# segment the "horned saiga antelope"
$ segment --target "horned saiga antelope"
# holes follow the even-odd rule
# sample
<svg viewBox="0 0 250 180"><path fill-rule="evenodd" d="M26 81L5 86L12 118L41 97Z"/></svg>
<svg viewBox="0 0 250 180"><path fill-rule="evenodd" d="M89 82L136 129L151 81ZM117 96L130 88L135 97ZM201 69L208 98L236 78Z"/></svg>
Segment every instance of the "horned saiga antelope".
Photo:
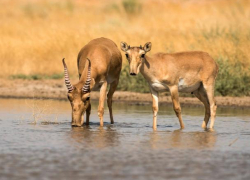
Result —
<svg viewBox="0 0 250 180"><path fill-rule="evenodd" d="M158 96L159 92L169 89L171 96L174 110L179 120L180 127L184 129L184 125L181 114L181 109L179 101L179 92L191 92L205 105L205 116L201 127L206 128L211 116L211 122L209 127L213 129L217 107L214 98L214 90L215 80L218 73L218 66L214 60L210 57L208 53L198 51L188 52L183 52L171 54L163 53L157 53L151 56L147 56L146 53L150 51L152 46L151 42L146 43L143 47L131 47L124 42L121 42L121 48L125 53L126 57L129 62L130 70L130 75L137 75L140 71L148 82L152 96L153 101L152 105L153 111L153 129L156 129L157 125L158 101Z"/></svg>
<svg viewBox="0 0 250 180"><path fill-rule="evenodd" d="M81 49L78 55L77 61L79 78L79 82L73 85L72 85L70 81L66 64L63 58L63 61L65 77L65 83L68 90L68 98L70 102L72 109L72 126L82 126L84 122L83 116L86 110L86 124L89 125L89 118L91 110L90 95L91 90L100 89L100 94L98 110L98 115L100 119L100 126L103 126L104 102L106 94L107 87L110 83L110 88L107 97L107 102L109 110L111 124L114 124L112 109L112 97L117 87L119 81L119 77L122 65L122 57L120 52L116 44L112 41L108 39L104 38L99 38L91 41Z"/></svg>

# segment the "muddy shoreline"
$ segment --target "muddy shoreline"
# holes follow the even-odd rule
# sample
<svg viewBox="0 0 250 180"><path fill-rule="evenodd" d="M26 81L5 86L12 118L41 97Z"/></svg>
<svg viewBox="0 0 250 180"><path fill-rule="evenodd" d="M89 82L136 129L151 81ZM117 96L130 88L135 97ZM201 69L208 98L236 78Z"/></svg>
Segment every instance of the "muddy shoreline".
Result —
<svg viewBox="0 0 250 180"><path fill-rule="evenodd" d="M17 79L13 80L9 79L0 79L0 98L34 98L47 99L66 100L67 92L63 80L25 80ZM120 101L123 102L127 102L130 104L140 105L151 104L152 100L150 93L140 93L132 92L116 91L113 97L113 101L116 102ZM250 107L250 97L220 97L215 97L217 103L219 107L235 107L246 108ZM180 97L180 102L182 106L204 106L196 97ZM161 94L159 98L159 103L162 104L172 105L171 97ZM91 100L97 101L99 97L99 92L94 90L91 94Z"/></svg>

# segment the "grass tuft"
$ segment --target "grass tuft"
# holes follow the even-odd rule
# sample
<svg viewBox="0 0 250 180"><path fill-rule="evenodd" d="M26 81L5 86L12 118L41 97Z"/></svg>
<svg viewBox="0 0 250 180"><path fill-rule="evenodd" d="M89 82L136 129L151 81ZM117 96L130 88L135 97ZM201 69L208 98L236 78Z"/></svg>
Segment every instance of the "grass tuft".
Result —
<svg viewBox="0 0 250 180"><path fill-rule="evenodd" d="M142 8L142 4L137 0L123 0L122 3L123 7L127 14L131 14L131 15L140 13L140 12Z"/></svg>
<svg viewBox="0 0 250 180"><path fill-rule="evenodd" d="M241 62L237 61L233 63L227 58L223 57L219 57L217 60L218 66L219 64L220 70L217 79L215 89L217 94L224 96L249 96L250 94L250 76L249 71L250 73L250 68L245 69L243 64Z"/></svg>
<svg viewBox="0 0 250 180"><path fill-rule="evenodd" d="M140 72L137 76L133 76L129 75L129 65L125 65L122 70L121 73L118 88L118 90L125 91L131 91L145 93L150 92L149 89L147 81L144 78Z"/></svg>
<svg viewBox="0 0 250 180"><path fill-rule="evenodd" d="M34 74L28 75L20 74L12 75L11 74L10 79L19 79L30 80L34 80L49 79L60 79L64 78L64 74L62 73L58 74L46 75L38 74Z"/></svg>

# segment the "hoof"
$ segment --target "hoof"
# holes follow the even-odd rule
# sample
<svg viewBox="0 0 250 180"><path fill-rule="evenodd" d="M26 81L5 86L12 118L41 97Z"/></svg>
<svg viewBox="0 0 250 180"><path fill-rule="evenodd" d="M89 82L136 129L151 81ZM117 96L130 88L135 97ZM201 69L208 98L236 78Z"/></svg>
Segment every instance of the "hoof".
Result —
<svg viewBox="0 0 250 180"><path fill-rule="evenodd" d="M207 127L206 123L204 122L203 122L201 127L204 129L208 128Z"/></svg>
<svg viewBox="0 0 250 180"><path fill-rule="evenodd" d="M82 125L81 124L73 123L70 125L73 127L81 127Z"/></svg>
<svg viewBox="0 0 250 180"><path fill-rule="evenodd" d="M205 125L200 126L204 129L207 129L207 126Z"/></svg>
<svg viewBox="0 0 250 180"><path fill-rule="evenodd" d="M210 132L214 132L215 131L214 128L208 128L207 131Z"/></svg>

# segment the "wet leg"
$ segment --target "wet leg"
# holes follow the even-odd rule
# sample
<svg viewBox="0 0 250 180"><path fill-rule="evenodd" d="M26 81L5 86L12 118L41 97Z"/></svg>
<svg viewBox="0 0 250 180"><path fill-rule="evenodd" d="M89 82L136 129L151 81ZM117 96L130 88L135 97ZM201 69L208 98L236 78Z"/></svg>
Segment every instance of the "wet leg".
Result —
<svg viewBox="0 0 250 180"><path fill-rule="evenodd" d="M116 81L110 84L110 88L107 96L107 102L109 110L110 116L110 120L111 124L114 124L112 109L112 98L115 91L117 87L119 80L116 80Z"/></svg>
<svg viewBox="0 0 250 180"><path fill-rule="evenodd" d="M206 129L204 128L206 128L209 121L210 115L210 107L208 102L208 98L207 97L206 92L205 92L203 87L200 87L199 89L193 92L196 97L204 104L205 109L205 113L204 120L202 124L202 128Z"/></svg>
<svg viewBox="0 0 250 180"><path fill-rule="evenodd" d="M176 86L172 86L168 88L170 89L170 91L173 104L173 107L177 117L178 117L181 129L184 129L184 125L181 114L181 109L179 101L178 87Z"/></svg>
<svg viewBox="0 0 250 180"><path fill-rule="evenodd" d="M154 90L151 88L152 102L153 118L153 130L156 130L157 128L157 121L158 105L158 92Z"/></svg>
<svg viewBox="0 0 250 180"><path fill-rule="evenodd" d="M89 125L89 119L91 112L91 103L90 103L86 111L86 125Z"/></svg>
<svg viewBox="0 0 250 180"><path fill-rule="evenodd" d="M211 120L209 128L213 129L212 128L214 127L214 123L215 119L217 106L214 99L214 83L209 83L211 84L206 85L208 84L204 84L204 88L206 92L210 108Z"/></svg>
<svg viewBox="0 0 250 180"><path fill-rule="evenodd" d="M100 119L100 126L103 126L103 121L104 107L104 103L106 95L107 86L107 82L104 82L101 87L100 92L99 104L98 109L98 115Z"/></svg>

